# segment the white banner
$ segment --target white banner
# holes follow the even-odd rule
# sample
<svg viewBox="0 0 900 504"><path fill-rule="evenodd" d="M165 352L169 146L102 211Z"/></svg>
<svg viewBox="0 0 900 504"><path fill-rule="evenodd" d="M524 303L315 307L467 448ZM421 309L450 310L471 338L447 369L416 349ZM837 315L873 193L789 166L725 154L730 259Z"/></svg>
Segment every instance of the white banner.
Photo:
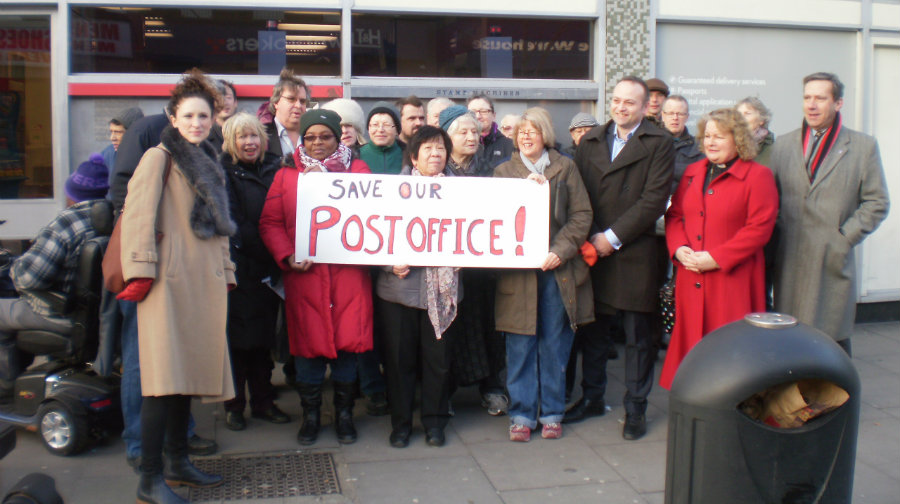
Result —
<svg viewBox="0 0 900 504"><path fill-rule="evenodd" d="M466 177L436 177L312 172L299 175L297 196L296 261L311 259L316 262L347 264L524 268L539 268L549 251L549 185L521 179Z"/></svg>

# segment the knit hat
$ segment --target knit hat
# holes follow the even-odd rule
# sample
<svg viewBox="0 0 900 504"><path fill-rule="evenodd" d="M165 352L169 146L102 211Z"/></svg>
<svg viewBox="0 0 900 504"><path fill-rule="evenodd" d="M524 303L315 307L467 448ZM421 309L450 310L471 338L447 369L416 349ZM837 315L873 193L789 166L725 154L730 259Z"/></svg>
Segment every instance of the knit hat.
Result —
<svg viewBox="0 0 900 504"><path fill-rule="evenodd" d="M370 122L373 115L381 113L387 114L391 116L394 122L395 127L399 130L401 125L400 116L395 107L387 101L379 101L374 104L372 109L370 110L366 119L367 123Z"/></svg>
<svg viewBox="0 0 900 504"><path fill-rule="evenodd" d="M329 128L339 140L342 133L340 124L341 118L336 111L321 109L315 109L308 111L301 116L300 123L300 133L301 137L305 135L306 131L313 125L323 125Z"/></svg>
<svg viewBox="0 0 900 504"><path fill-rule="evenodd" d="M669 88L665 82L660 79L656 78L652 78L645 81L649 91L657 91L663 93L667 98L670 92Z"/></svg>
<svg viewBox="0 0 900 504"><path fill-rule="evenodd" d="M341 119L341 124L348 124L353 126L359 133L363 133L367 130L364 121L364 114L360 105L354 100L342 98L332 100L320 107L320 109L331 110L337 113Z"/></svg>
<svg viewBox="0 0 900 504"><path fill-rule="evenodd" d="M575 115L572 119L569 126L569 131L581 127L595 127L600 123L590 114L582 112Z"/></svg>
<svg viewBox="0 0 900 504"><path fill-rule="evenodd" d="M134 107L123 110L111 120L119 123L127 130L136 121L144 116L144 115L141 109L137 107Z"/></svg>
<svg viewBox="0 0 900 504"><path fill-rule="evenodd" d="M105 197L109 187L108 179L109 175L108 169L104 163L103 156L98 153L93 153L88 161L81 164L74 173L69 176L65 184L65 193L69 199L78 202L93 199L100 199Z"/></svg>
<svg viewBox="0 0 900 504"><path fill-rule="evenodd" d="M439 114L439 123L442 130L447 131L451 124L459 117L469 112L469 111L465 106L459 105L453 105L446 108Z"/></svg>

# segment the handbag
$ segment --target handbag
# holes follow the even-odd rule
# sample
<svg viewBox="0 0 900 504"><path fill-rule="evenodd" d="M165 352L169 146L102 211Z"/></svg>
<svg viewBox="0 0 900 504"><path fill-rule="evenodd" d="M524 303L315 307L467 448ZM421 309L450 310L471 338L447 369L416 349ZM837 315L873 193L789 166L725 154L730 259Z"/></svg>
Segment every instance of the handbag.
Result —
<svg viewBox="0 0 900 504"><path fill-rule="evenodd" d="M673 271L672 278L665 282L659 291L660 304L659 306L664 332L671 335L675 322L675 299L674 295L675 287L675 272Z"/></svg>
<svg viewBox="0 0 900 504"><path fill-rule="evenodd" d="M109 291L117 294L123 291L126 285L122 268L121 253L121 229L122 215L126 209L123 208L111 234L102 262L102 267L104 287ZM163 188L167 184L172 164L172 159L170 154L163 149L167 156L167 160L164 172L163 183ZM157 230L156 235L156 242L159 243L163 237L163 233ZM162 200L162 195L157 208L157 216Z"/></svg>

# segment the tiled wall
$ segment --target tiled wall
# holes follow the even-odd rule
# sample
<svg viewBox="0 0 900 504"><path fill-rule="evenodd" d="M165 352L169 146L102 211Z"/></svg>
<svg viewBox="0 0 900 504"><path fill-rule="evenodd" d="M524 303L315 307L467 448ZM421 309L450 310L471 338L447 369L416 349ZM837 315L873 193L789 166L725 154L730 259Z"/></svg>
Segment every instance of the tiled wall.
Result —
<svg viewBox="0 0 900 504"><path fill-rule="evenodd" d="M648 24L650 12L650 0L606 0L606 7L607 22L606 27L606 90L607 102L617 81L624 76L633 75L646 79L653 76L649 75L650 67L650 42Z"/></svg>

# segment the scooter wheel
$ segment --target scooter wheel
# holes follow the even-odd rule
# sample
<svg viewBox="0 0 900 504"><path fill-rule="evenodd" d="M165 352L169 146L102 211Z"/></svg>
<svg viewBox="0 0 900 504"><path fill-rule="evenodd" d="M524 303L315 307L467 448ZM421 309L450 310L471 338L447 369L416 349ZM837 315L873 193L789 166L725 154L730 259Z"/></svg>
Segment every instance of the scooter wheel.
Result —
<svg viewBox="0 0 900 504"><path fill-rule="evenodd" d="M43 444L49 452L61 456L73 455L84 449L88 441L89 428L87 418L72 412L70 408L58 401L52 401L43 405L40 410L38 430L42 438Z"/></svg>

